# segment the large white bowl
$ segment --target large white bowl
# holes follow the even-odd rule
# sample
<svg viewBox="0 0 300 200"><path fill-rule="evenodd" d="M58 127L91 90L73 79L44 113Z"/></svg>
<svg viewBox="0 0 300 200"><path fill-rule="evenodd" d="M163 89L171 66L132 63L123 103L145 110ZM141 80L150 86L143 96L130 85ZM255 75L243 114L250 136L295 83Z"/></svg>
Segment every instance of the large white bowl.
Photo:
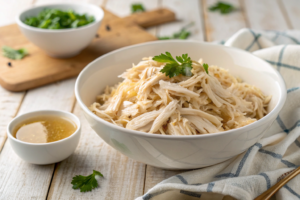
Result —
<svg viewBox="0 0 300 200"><path fill-rule="evenodd" d="M117 50L100 57L91 63L82 71L77 79L75 89L76 97L90 125L105 142L120 152L133 159L147 164L161 168L174 169L190 169L203 167L219 163L239 154L246 150L264 136L265 131L269 128L283 106L286 98L286 89L285 84L281 76L271 65L259 58L245 51L233 48L201 42L189 41L156 41L128 47ZM217 65L222 68L229 69L230 73L241 78L246 82L254 85L258 87L267 95L272 95L272 99L269 105L269 114L260 120L244 127L219 133L190 136L174 136L156 135L122 128L105 121L93 114L88 108L95 100L96 96L102 92L107 85L113 85L122 80L116 76L132 66L132 63L138 63L142 57L158 55L163 52L168 51L173 55L180 55L186 53L193 59L203 58L205 62L211 65Z"/></svg>
<svg viewBox="0 0 300 200"><path fill-rule="evenodd" d="M89 44L95 36L99 28L101 22L104 16L103 10L98 6L90 4L84 3L62 3L56 4L44 5L30 8L22 12L16 17L16 21L21 31L25 36L31 42L45 51L49 55L53 57L63 58L75 56ZM63 10L72 10L80 14L86 14L90 16L94 16L95 21L82 27L65 29L59 29L55 30L38 28L27 25L23 22L27 17L37 16L45 8L52 8Z"/></svg>

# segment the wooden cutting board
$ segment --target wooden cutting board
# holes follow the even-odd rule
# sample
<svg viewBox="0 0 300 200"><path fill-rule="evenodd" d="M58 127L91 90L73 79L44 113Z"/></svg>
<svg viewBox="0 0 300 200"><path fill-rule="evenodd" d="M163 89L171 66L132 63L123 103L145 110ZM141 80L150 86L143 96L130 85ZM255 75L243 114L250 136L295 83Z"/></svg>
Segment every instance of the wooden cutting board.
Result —
<svg viewBox="0 0 300 200"><path fill-rule="evenodd" d="M165 9L159 9L147 12L133 14L124 18L120 18L104 9L105 15L100 28L97 34L89 46L78 55L74 57L65 59L52 58L48 56L40 49L28 41L22 34L16 24L0 27L0 47L6 45L15 48L26 48L30 55L21 60L11 60L0 55L0 83L3 88L12 91L21 91L37 87L54 82L76 76L89 62L106 53L125 46L151 41L157 40L157 38L144 30L144 28L157 25L175 20L175 14L169 10Z"/></svg>

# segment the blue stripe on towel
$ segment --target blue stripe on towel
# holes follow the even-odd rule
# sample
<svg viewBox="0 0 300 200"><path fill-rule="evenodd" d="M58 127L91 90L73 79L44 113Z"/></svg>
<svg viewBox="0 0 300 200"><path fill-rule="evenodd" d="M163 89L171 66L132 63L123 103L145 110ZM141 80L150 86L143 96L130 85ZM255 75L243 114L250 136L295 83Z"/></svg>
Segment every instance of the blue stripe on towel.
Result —
<svg viewBox="0 0 300 200"><path fill-rule="evenodd" d="M187 184L189 183L180 175L176 175L176 176L182 183Z"/></svg>
<svg viewBox="0 0 300 200"><path fill-rule="evenodd" d="M279 115L278 115L276 119L277 122L281 128L281 129L287 133L290 132L288 130L281 119Z"/></svg>
<svg viewBox="0 0 300 200"><path fill-rule="evenodd" d="M233 177L238 177L248 157L253 148L253 147L257 146L259 149L262 148L262 144L258 143L255 143L254 145L249 148L241 160L238 166L238 168L235 174L231 173L226 173L220 174L215 176L215 178L221 178L226 177L224 178Z"/></svg>
<svg viewBox="0 0 300 200"><path fill-rule="evenodd" d="M285 188L291 193L300 199L300 195L297 193L286 184L287 185L282 186Z"/></svg>
<svg viewBox="0 0 300 200"><path fill-rule="evenodd" d="M232 173L223 173L225 174L220 174L215 176L215 178L224 178L222 177L226 178L233 177L236 175Z"/></svg>
<svg viewBox="0 0 300 200"><path fill-rule="evenodd" d="M260 148L262 148L262 145L259 143L255 143L254 145L249 148L244 156L241 161L236 172L235 177L238 177L248 157L254 146L256 146Z"/></svg>
<svg viewBox="0 0 300 200"><path fill-rule="evenodd" d="M262 149L260 149L259 152L262 153L267 154L275 158L280 159L280 161L284 164L289 167L295 167L296 165L286 160L282 160L282 155L266 150Z"/></svg>
<svg viewBox="0 0 300 200"><path fill-rule="evenodd" d="M182 190L180 190L180 193L193 197L200 198L201 196L202 195L194 192L193 192Z"/></svg>
<svg viewBox="0 0 300 200"><path fill-rule="evenodd" d="M207 192L212 192L212 190L215 184L216 183L213 182L209 183L207 188Z"/></svg>
<svg viewBox="0 0 300 200"><path fill-rule="evenodd" d="M255 34L250 28L249 30L252 34L254 38L250 45L244 50L248 51L252 48L255 43L257 43L257 44L260 50L261 48L261 47L259 43L258 42L258 38L262 35L260 34Z"/></svg>
<svg viewBox="0 0 300 200"><path fill-rule="evenodd" d="M259 175L263 176L265 178L267 186L267 190L268 189L271 187L271 183L270 179L266 173L260 173Z"/></svg>
<svg viewBox="0 0 300 200"><path fill-rule="evenodd" d="M282 64L282 59L284 51L287 45L284 45L281 50L279 56L277 64L277 70L280 71L280 68Z"/></svg>
<svg viewBox="0 0 300 200"><path fill-rule="evenodd" d="M289 64L280 63L268 60L264 60L267 62L273 65L279 66L279 64L282 68L283 67L296 70L300 71L300 68L296 66L288 65Z"/></svg>
<svg viewBox="0 0 300 200"><path fill-rule="evenodd" d="M287 93L289 93L295 91L299 89L299 87L294 87L289 89L288 88Z"/></svg>
<svg viewBox="0 0 300 200"><path fill-rule="evenodd" d="M292 127L288 129L288 133L294 129L295 128L299 126L300 126L300 120L298 120Z"/></svg>
<svg viewBox="0 0 300 200"><path fill-rule="evenodd" d="M290 39L291 40L295 43L298 44L300 44L300 41L299 41L295 38L289 35L288 35L284 32L272 30L266 30L269 32L275 32L277 34Z"/></svg>
<svg viewBox="0 0 300 200"><path fill-rule="evenodd" d="M143 196L143 200L149 200L154 197L156 196L164 193L169 191L171 190L164 190L151 194L150 193L146 194Z"/></svg>

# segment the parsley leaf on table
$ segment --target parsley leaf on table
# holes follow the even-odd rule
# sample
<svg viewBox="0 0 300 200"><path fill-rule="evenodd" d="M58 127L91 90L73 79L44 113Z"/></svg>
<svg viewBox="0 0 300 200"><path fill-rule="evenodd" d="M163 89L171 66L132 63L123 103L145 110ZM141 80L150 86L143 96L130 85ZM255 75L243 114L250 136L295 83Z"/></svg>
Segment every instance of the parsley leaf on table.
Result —
<svg viewBox="0 0 300 200"><path fill-rule="evenodd" d="M145 10L144 6L142 4L138 3L134 4L132 4L131 7L131 12L133 13L140 12L144 12Z"/></svg>
<svg viewBox="0 0 300 200"><path fill-rule="evenodd" d="M229 3L218 1L220 2L218 2L214 5L210 7L209 8L210 11L217 11L219 10L221 14L226 14L230 13L236 9L234 6Z"/></svg>
<svg viewBox="0 0 300 200"><path fill-rule="evenodd" d="M73 178L71 184L73 185L73 189L80 189L80 192L85 192L90 191L95 188L98 187L98 183L95 177L97 175L103 177L103 176L99 171L93 170L93 173L87 176L77 175L74 177Z"/></svg>
<svg viewBox="0 0 300 200"><path fill-rule="evenodd" d="M187 28L193 25L194 24L193 22L189 24L182 28L180 31L176 32L171 36L165 36L157 38L160 40L177 39L187 39L191 34L191 32L186 30L188 29Z"/></svg>
<svg viewBox="0 0 300 200"><path fill-rule="evenodd" d="M160 62L166 63L166 64L162 70L159 72L165 73L165 75L170 77L171 78L175 76L181 75L188 76L192 76L192 71L191 73L192 67L192 61L188 55L189 54L184 54L181 56L176 56L176 61L169 52L164 53L166 54L161 53L163 54L156 56L153 57L153 60Z"/></svg>
<svg viewBox="0 0 300 200"><path fill-rule="evenodd" d="M27 49L23 48L16 50L12 48L7 46L3 46L2 49L3 56L4 56L11 59L15 60L19 60L26 56L27 55L28 55Z"/></svg>

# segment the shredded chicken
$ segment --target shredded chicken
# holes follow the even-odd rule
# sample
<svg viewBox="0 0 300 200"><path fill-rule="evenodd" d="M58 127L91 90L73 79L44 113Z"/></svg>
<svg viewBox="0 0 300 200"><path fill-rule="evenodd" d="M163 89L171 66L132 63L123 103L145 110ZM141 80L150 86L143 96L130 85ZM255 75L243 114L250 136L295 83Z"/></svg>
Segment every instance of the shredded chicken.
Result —
<svg viewBox="0 0 300 200"><path fill-rule="evenodd" d="M241 127L252 123L264 117L267 113L267 108L272 96L265 96L260 89L256 87L243 82L229 74L227 70L214 66L208 68L209 74L206 73L202 65L202 60L198 62L192 61L192 76L189 77L181 75L170 78L159 72L166 64L155 61L149 56L136 65L129 69L119 77L124 78L123 82L111 87L107 86L103 94L97 96L97 101L90 106L90 110L102 119L114 124L128 129L151 133L151 134L174 135L191 135L215 133Z"/></svg>

